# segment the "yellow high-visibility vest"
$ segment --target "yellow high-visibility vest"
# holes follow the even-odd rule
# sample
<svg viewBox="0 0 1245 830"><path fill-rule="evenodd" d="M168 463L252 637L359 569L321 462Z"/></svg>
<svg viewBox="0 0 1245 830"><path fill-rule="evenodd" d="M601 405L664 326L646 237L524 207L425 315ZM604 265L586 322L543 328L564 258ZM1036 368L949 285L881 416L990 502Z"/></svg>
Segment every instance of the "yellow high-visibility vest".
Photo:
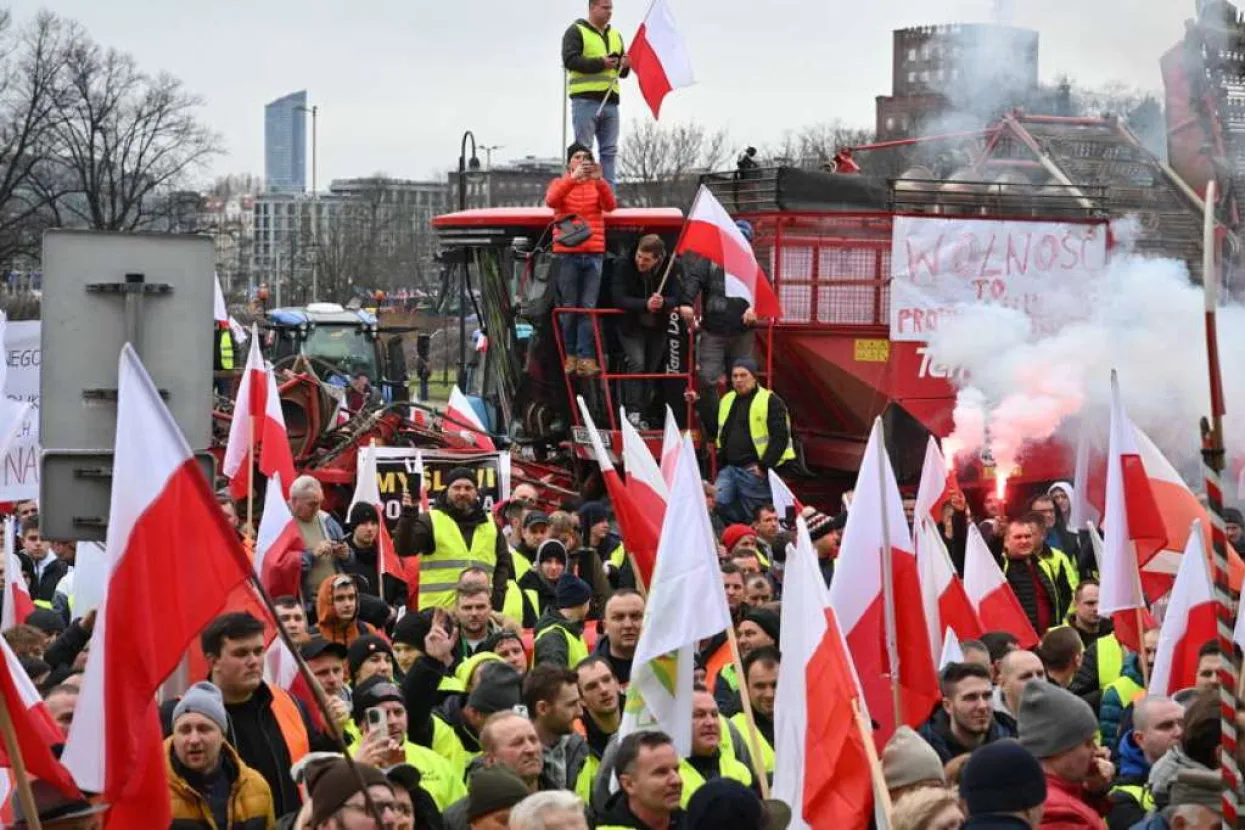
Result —
<svg viewBox="0 0 1245 830"><path fill-rule="evenodd" d="M749 407L748 420L750 434L758 459L764 457L769 441L768 415L769 403L773 393L769 390L762 387L757 387ZM719 405L717 447L723 449L722 435L724 427L737 393L732 390L722 397ZM787 420L788 434L788 443L779 459L779 465L795 459L794 447L790 435L790 420L788 416Z"/></svg>
<svg viewBox="0 0 1245 830"><path fill-rule="evenodd" d="M619 32L608 26L604 34L590 26L578 21L576 25L581 34L583 43L582 57L592 59L603 59L610 55L622 57L625 48L623 38ZM603 68L600 72L590 73L583 73L572 70L568 72L568 85L569 93L572 97L580 94L597 92L606 93L618 90L619 67L613 69Z"/></svg>
<svg viewBox="0 0 1245 830"><path fill-rule="evenodd" d="M455 603L457 580L464 569L477 565L482 566L492 574L496 565L496 545L498 529L492 521L486 521L476 527L469 550L457 523L444 511L434 508L429 512L432 520L435 551L420 558L419 608L437 607L452 609Z"/></svg>

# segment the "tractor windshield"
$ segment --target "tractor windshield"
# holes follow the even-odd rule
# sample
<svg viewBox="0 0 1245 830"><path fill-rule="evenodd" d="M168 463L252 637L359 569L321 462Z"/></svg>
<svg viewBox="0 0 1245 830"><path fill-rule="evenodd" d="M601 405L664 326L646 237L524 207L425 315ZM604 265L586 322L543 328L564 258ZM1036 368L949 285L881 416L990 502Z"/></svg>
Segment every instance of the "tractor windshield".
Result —
<svg viewBox="0 0 1245 830"><path fill-rule="evenodd" d="M373 383L381 381L374 343L361 327L350 325L319 324L312 328L303 346L303 353L307 356L331 365L349 378L360 372L365 372Z"/></svg>

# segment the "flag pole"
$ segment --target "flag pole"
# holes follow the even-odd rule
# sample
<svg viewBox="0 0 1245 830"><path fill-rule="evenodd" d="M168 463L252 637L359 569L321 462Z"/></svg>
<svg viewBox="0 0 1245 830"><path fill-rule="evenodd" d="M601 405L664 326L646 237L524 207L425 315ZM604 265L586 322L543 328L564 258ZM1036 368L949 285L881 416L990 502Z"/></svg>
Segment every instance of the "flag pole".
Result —
<svg viewBox="0 0 1245 830"><path fill-rule="evenodd" d="M887 821L888 829L891 822L893 807L884 774L872 733L872 727L865 717L857 698L852 698L852 706L855 723L863 742L868 760L875 798L881 807Z"/></svg>
<svg viewBox="0 0 1245 830"><path fill-rule="evenodd" d="M261 600L271 618L275 621L277 634L294 659L299 673L312 691L317 707L323 716L329 732L346 760L359 787L364 796L366 809L377 821L379 826L383 826L384 822L380 811L368 792L367 785L340 732L337 728L324 691L304 660L297 646L281 623L272 599L257 573L252 572L248 580Z"/></svg>
<svg viewBox="0 0 1245 830"><path fill-rule="evenodd" d="M10 711L4 700L0 697L0 732L11 763L17 792L17 796L27 823L34 830L41 830L41 824L29 777L17 738Z"/></svg>
<svg viewBox="0 0 1245 830"><path fill-rule="evenodd" d="M1222 419L1226 411L1222 387L1217 334L1217 300L1218 274L1215 252L1215 218L1214 213L1216 183L1213 179L1207 184L1203 231L1203 282L1205 306L1205 325L1211 409L1210 418L1201 419L1203 472L1212 531L1214 578L1218 626L1218 640L1222 656L1220 674L1221 756L1220 770L1223 783L1223 816L1226 826L1238 827L1239 815L1237 789L1240 773L1236 760L1237 746L1236 721L1238 670L1232 636L1234 624L1228 568L1226 535L1224 525L1221 475L1224 468L1224 449Z"/></svg>
<svg viewBox="0 0 1245 830"><path fill-rule="evenodd" d="M885 642L890 673L894 722L897 726L902 720L899 661L898 657L893 576L893 558L887 504L886 478L888 467L883 449L884 436L880 417L875 419L873 427L876 434L877 468L878 468L882 538L882 580L884 607Z"/></svg>
<svg viewBox="0 0 1245 830"><path fill-rule="evenodd" d="M1146 631L1141 607L1133 608L1138 632L1140 650L1138 655L1143 677L1143 685L1148 688L1150 680L1150 668L1149 661L1146 655L1144 645L1144 638Z"/></svg>
<svg viewBox="0 0 1245 830"><path fill-rule="evenodd" d="M753 771L759 783L762 798L768 800L770 796L768 780L761 755L760 739L747 686L747 681L742 665L736 633L733 624L727 627L728 640L736 673L742 687L740 697L747 724L747 737Z"/></svg>

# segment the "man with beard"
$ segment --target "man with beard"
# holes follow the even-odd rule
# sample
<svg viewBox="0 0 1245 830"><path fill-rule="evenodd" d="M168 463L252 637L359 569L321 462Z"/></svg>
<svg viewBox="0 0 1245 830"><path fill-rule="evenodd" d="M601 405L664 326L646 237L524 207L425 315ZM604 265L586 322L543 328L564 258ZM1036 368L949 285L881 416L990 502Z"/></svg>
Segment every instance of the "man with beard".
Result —
<svg viewBox="0 0 1245 830"><path fill-rule="evenodd" d="M625 690L629 684L633 658L643 625L645 600L637 590L624 588L615 592L606 602L602 621L604 632L595 645L593 655L604 659L621 688Z"/></svg>
<svg viewBox="0 0 1245 830"><path fill-rule="evenodd" d="M994 741L1015 736L1015 732L994 713L989 671L976 663L950 663L943 669L940 680L942 699L941 707L920 727L919 734L936 752L944 765L953 759Z"/></svg>
<svg viewBox="0 0 1245 830"><path fill-rule="evenodd" d="M743 669L746 691L750 699L758 736L762 762L768 775L773 776L775 759L774 748L774 709L781 657L777 649L771 646L764 646L753 649L743 660ZM744 736L749 736L749 728L745 713L741 712L728 719Z"/></svg>
<svg viewBox="0 0 1245 830"><path fill-rule="evenodd" d="M620 691L619 684L608 663L602 656L592 656L578 665L576 671L583 709L581 720L590 753L575 784L575 793L587 804L591 798L592 784L600 768L601 760L611 739L618 731L621 720Z"/></svg>
<svg viewBox="0 0 1245 830"><path fill-rule="evenodd" d="M420 609L433 606L453 609L457 577L470 565L480 565L490 572L492 583L491 607L499 612L503 609L507 585L515 572L509 546L496 524L481 507L474 471L463 466L450 471L445 480L446 487L427 514L419 514L414 506L404 504L395 535L395 549L400 556L420 556Z"/></svg>
<svg viewBox="0 0 1245 830"><path fill-rule="evenodd" d="M580 778L589 755L589 749L584 738L575 733L575 725L583 713L577 674L572 670L550 665L539 665L534 667L525 679L523 689L524 703L542 744L545 775L556 789L588 789L591 785L591 776L581 782Z"/></svg>

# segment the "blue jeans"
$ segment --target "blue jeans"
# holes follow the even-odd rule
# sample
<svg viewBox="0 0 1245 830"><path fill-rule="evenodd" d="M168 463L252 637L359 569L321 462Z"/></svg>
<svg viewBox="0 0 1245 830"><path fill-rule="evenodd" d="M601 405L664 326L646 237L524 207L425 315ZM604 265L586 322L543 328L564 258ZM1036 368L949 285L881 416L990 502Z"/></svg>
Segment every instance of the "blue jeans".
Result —
<svg viewBox="0 0 1245 830"><path fill-rule="evenodd" d="M597 156L602 166L602 176L616 192L616 161L620 124L619 108L617 104L608 104L602 109L599 119L596 114L601 103L596 100L581 98L571 98L572 123L576 142L592 150L595 137L597 144Z"/></svg>
<svg viewBox="0 0 1245 830"><path fill-rule="evenodd" d="M603 265L603 254L561 254L556 283L560 307L596 309L599 297ZM595 358L595 345L591 315L563 313L559 318L566 356L570 357Z"/></svg>
<svg viewBox="0 0 1245 830"><path fill-rule="evenodd" d="M719 471L715 484L717 491L715 497L715 506L720 517L728 524L736 523L751 524L756 509L772 500L771 490L766 475L757 476L745 468L733 466L723 466Z"/></svg>

